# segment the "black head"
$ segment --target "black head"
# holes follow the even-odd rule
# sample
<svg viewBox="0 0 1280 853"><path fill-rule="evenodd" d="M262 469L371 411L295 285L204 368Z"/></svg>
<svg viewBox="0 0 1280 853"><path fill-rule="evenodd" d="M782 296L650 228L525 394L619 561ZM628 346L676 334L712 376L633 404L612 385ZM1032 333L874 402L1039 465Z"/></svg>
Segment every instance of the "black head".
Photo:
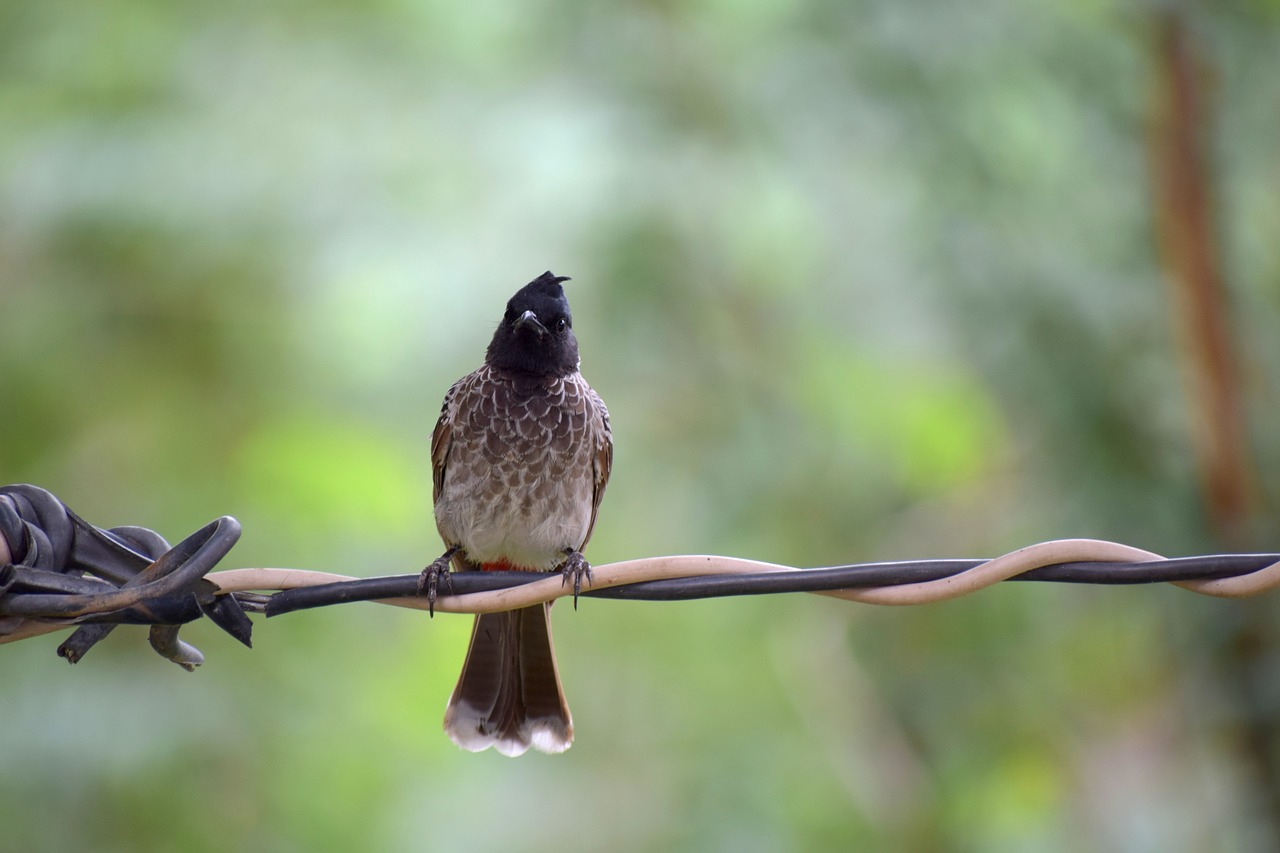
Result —
<svg viewBox="0 0 1280 853"><path fill-rule="evenodd" d="M572 330L571 312L561 284L569 278L555 276L549 270L522 288L508 301L505 314L490 343L486 355L486 362L493 366L513 371L543 376L563 376L575 372L579 365L578 345Z"/></svg>

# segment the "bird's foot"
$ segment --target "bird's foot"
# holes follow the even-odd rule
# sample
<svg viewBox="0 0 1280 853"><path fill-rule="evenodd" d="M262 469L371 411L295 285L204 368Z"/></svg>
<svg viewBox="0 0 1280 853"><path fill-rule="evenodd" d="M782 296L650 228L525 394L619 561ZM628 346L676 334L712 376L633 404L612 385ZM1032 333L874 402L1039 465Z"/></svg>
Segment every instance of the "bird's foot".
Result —
<svg viewBox="0 0 1280 853"><path fill-rule="evenodd" d="M577 609L578 597L581 591L583 580L590 586L592 579L592 574L590 565L583 554L575 549L566 549L567 559L560 569L562 573L562 586L572 582L573 591L574 609Z"/></svg>
<svg viewBox="0 0 1280 853"><path fill-rule="evenodd" d="M452 580L450 573L450 560L459 549L455 547L449 549L442 555L425 568L420 573L417 584L418 595L427 595L429 615L434 616L434 605L437 599L442 580L448 594L453 594Z"/></svg>

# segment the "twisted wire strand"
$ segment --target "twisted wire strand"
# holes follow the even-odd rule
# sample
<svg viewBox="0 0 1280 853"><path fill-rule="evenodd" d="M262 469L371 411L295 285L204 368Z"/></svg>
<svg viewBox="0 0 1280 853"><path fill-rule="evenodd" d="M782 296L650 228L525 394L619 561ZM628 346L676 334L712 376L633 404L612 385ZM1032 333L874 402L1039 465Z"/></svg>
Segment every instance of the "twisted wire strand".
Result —
<svg viewBox="0 0 1280 853"><path fill-rule="evenodd" d="M291 569L242 569L209 573L239 538L239 524L230 516L217 519L172 547L153 531L137 527L97 528L80 518L53 494L32 485L0 486L0 644L72 627L73 631L58 653L74 663L118 623L151 625L151 644L160 654L189 669L204 660L198 651L177 639L179 625L206 617L247 645L253 628L247 613L278 615L302 609L366 600L419 609L433 607L418 591L417 574L366 578ZM1103 540L1065 539L1030 545L992 560L924 560L805 569L730 557L695 555L653 557L597 566L583 589L583 597L670 601L721 596L808 592L861 603L902 606L951 600L1006 580L1115 584L1167 582L1201 594L1227 598L1253 596L1280 586L1280 554L1233 554L1165 559L1149 551ZM559 573L515 572L472 572L449 575L433 608L442 612L477 613L515 609L575 594Z"/></svg>
<svg viewBox="0 0 1280 853"><path fill-rule="evenodd" d="M1032 577L1036 572L1054 567L1065 569L1080 564L1116 564L1116 582L1152 582L1149 575L1133 581L1124 577L1122 569L1172 566L1180 561L1169 561L1157 554L1120 543L1090 539L1063 539L1034 544L987 561L940 561L967 566L931 580L847 588L809 588L795 582L838 570L813 570L737 558L705 555L686 555L645 558L593 567L591 583L583 589L583 596L663 598L659 595L611 596L607 592L622 586L636 586L669 580L745 578L772 574L779 582L773 588L749 589L745 592L805 591L860 603L902 606L940 602L964 596L1006 580ZM363 600L416 609L429 609L425 598L405 594L415 576L361 579L343 575L287 569L240 569L212 573L206 577L223 591L277 590L266 606L268 617L315 606ZM514 609L573 595L560 575L496 573L510 577L454 576L458 583L488 581L509 584L501 588L439 596L433 607L437 612L484 613ZM1246 597L1280 587L1280 556L1258 554L1251 569L1226 568L1234 576L1167 580L1189 591L1224 598ZM899 577L920 563L891 564ZM848 585L850 570L872 567L849 566L836 579ZM704 597L717 594L713 588L708 592L673 597ZM316 595L290 594L294 591L312 591ZM1050 579L1072 580L1069 576Z"/></svg>

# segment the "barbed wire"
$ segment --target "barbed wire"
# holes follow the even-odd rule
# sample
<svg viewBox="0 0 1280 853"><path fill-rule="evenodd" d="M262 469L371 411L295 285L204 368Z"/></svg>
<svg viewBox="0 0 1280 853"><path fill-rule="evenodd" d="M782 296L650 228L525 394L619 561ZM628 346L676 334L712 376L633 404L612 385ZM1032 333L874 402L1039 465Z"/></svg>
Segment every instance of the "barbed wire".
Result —
<svg viewBox="0 0 1280 853"><path fill-rule="evenodd" d="M250 612L272 616L361 600L428 610L428 599L418 594L418 573L366 578L311 571L265 568L210 571L238 541L241 526L230 516L220 517L171 548L156 532L132 526L101 530L80 518L48 491L29 485L0 487L0 644L74 627L57 652L74 663L118 624L146 624L155 651L190 670L204 661L200 652L177 638L178 626L206 617L248 646L251 640ZM953 559L871 563L818 568L801 568L721 556L691 555L644 558L594 567L583 598L671 601L730 596L809 592L872 605L914 605L955 599L1004 581L1116 584L1170 583L1199 594L1230 598L1250 596L1280 587L1280 554L1232 554L1169 558L1119 543L1090 539L1065 539L1034 544L991 560ZM473 613L509 610L574 594L558 574L523 572L452 573L447 591L434 602L435 612Z"/></svg>

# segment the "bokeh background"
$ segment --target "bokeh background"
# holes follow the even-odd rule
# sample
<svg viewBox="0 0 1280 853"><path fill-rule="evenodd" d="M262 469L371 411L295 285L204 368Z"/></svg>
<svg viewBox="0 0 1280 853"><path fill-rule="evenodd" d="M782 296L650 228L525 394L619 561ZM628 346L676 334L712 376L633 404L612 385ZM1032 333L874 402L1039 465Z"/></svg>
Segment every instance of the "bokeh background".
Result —
<svg viewBox="0 0 1280 853"><path fill-rule="evenodd" d="M1280 449L1280 237L1280 5L1273 1L892 3L867 0L691 0L291 3L10 0L0 13L0 482L36 482L99 525L148 525L176 541L220 514L236 515L246 533L223 566L289 566L367 575L416 571L441 550L431 519L428 438L446 387L477 364L508 295L546 268L567 276L587 376L611 406L617 447L614 475L589 555L596 563L666 553L718 553L800 565L997 554L1049 537L1102 536L1171 555L1279 548L1273 527ZM1222 603L1175 589L1009 585L949 604L886 610L802 596L662 604L596 602L555 610L555 634L578 740L565 756L462 754L439 729L470 621L358 604L258 622L252 652L204 624L184 630L209 661L191 676L149 652L140 629L119 629L74 669L55 657L55 635L0 648L0 827L11 850L166 850L1271 850L1280 845L1278 598Z"/></svg>

